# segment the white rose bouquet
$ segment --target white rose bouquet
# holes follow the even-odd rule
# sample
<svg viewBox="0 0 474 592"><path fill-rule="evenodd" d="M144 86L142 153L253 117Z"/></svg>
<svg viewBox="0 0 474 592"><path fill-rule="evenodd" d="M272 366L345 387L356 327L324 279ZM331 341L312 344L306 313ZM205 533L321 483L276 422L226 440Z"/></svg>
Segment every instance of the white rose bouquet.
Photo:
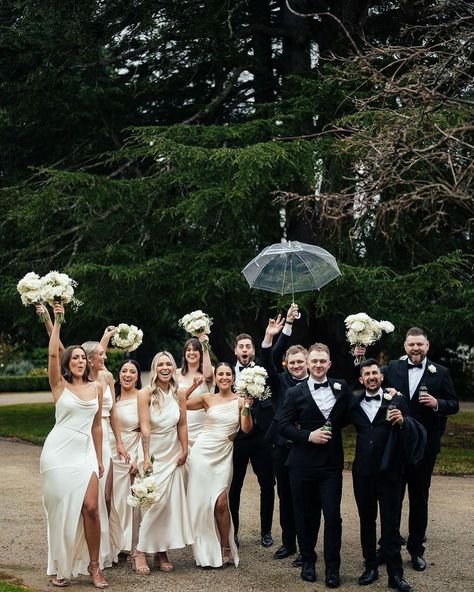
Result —
<svg viewBox="0 0 474 592"><path fill-rule="evenodd" d="M238 393L260 400L265 400L271 396L271 391L266 385L266 380L268 376L267 372L262 366L254 365L243 369L240 373L236 385L236 389ZM244 415L249 415L249 410L247 405L244 410Z"/></svg>
<svg viewBox="0 0 474 592"><path fill-rule="evenodd" d="M354 356L354 346L367 346L372 344L379 340L383 332L389 333L394 331L394 325L388 321L378 321L372 318L365 313L360 313L347 316L344 322L347 330L346 334L349 344L353 346L352 353ZM364 357L358 357L355 362L360 363L364 361Z"/></svg>
<svg viewBox="0 0 474 592"><path fill-rule="evenodd" d="M137 477L131 487L131 492L127 498L127 504L132 507L148 508L160 499L161 493L158 489L155 479L150 475L151 471L141 476ZM153 455L150 459L153 464L154 460Z"/></svg>
<svg viewBox="0 0 474 592"><path fill-rule="evenodd" d="M41 303L41 296L40 292L41 286L41 279L39 275L33 272L29 272L17 283L17 290L20 295L22 302L24 306ZM39 322L44 322L47 318L45 314L41 314L39 317Z"/></svg>
<svg viewBox="0 0 474 592"><path fill-rule="evenodd" d="M212 324L212 319L205 313L201 310L197 310L185 315L177 323L187 332L194 336L198 337L203 333L207 335L211 332L210 327ZM204 342L202 347L209 349L208 343Z"/></svg>
<svg viewBox="0 0 474 592"><path fill-rule="evenodd" d="M141 345L143 338L143 331L139 329L134 325L129 325L125 323L119 323L116 333L112 336L112 342L115 346L128 352L131 352L135 350Z"/></svg>
<svg viewBox="0 0 474 592"><path fill-rule="evenodd" d="M51 271L43 277L41 279L40 297L41 301L46 302L52 306L59 301L62 305L71 303L76 310L82 303L81 301L74 297L74 289L78 284L66 274L55 271ZM64 322L64 318L62 314L58 316L58 322L60 323Z"/></svg>

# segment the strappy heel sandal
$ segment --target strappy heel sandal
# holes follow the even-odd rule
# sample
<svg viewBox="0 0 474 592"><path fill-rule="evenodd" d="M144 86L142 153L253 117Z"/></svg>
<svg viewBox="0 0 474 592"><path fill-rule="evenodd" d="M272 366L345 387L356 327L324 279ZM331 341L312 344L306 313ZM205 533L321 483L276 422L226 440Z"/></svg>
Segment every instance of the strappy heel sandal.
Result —
<svg viewBox="0 0 474 592"><path fill-rule="evenodd" d="M69 582L63 578L57 578L57 576L53 576L49 578L49 580L50 584L57 587L65 587L69 586Z"/></svg>
<svg viewBox="0 0 474 592"><path fill-rule="evenodd" d="M229 565L232 560L231 555L231 551L230 547L223 547L222 549L221 547L222 560L223 566Z"/></svg>
<svg viewBox="0 0 474 592"><path fill-rule="evenodd" d="M91 580L95 588L101 589L105 589L109 587L109 584L105 580L100 570L98 561L91 561L88 567L88 571L90 575Z"/></svg>
<svg viewBox="0 0 474 592"><path fill-rule="evenodd" d="M174 570L174 567L172 563L168 560L166 552L158 552L155 556L154 563L155 567L164 572L170 572ZM166 557L166 560L162 560L162 556Z"/></svg>
<svg viewBox="0 0 474 592"><path fill-rule="evenodd" d="M146 576L150 575L150 569L147 563L146 557L145 553L136 552L132 555L130 555L130 560L132 569L136 574ZM140 557L144 559L144 563L142 565L138 565L136 560Z"/></svg>

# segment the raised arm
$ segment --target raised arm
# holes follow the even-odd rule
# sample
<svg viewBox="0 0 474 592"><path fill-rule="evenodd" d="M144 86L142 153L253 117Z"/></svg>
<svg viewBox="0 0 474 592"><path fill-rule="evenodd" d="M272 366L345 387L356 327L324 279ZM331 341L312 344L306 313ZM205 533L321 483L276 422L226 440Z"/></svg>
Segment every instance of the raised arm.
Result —
<svg viewBox="0 0 474 592"><path fill-rule="evenodd" d="M100 340L100 345L104 350L106 352L112 337L116 332L117 331L117 327L111 325L107 327L106 328Z"/></svg>
<svg viewBox="0 0 474 592"><path fill-rule="evenodd" d="M151 397L151 391L150 387L145 387L139 391L137 399L139 422L140 424L141 440L144 458L143 465L144 474L153 467L150 458L150 411L149 409Z"/></svg>
<svg viewBox="0 0 474 592"><path fill-rule="evenodd" d="M201 333L198 338L203 348L203 375L206 383L212 383L214 379L214 373L210 357L209 348L209 338L207 334Z"/></svg>
<svg viewBox="0 0 474 592"><path fill-rule="evenodd" d="M57 316L64 313L64 308L60 303L54 304L54 312L55 318L50 337L48 351L48 376L54 401L57 401L62 392L64 384L64 380L61 374L61 358L59 345L60 343L60 325Z"/></svg>
<svg viewBox="0 0 474 592"><path fill-rule="evenodd" d="M45 304L38 303L35 307L37 313L44 321L45 328L50 338L53 330L53 325L48 309ZM65 349L60 339L59 340L59 357L61 358L64 353Z"/></svg>
<svg viewBox="0 0 474 592"><path fill-rule="evenodd" d="M207 404L207 399L210 395L209 393L205 393L188 399L186 401L186 410L192 410L207 409L208 405Z"/></svg>
<svg viewBox="0 0 474 592"><path fill-rule="evenodd" d="M177 462L178 466L183 465L186 461L188 453L188 434L186 414L186 397L182 394L178 394L179 400L179 404L180 414L177 426L178 438L179 442L181 446L181 453L178 457Z"/></svg>
<svg viewBox="0 0 474 592"><path fill-rule="evenodd" d="M273 360L277 368L279 368L283 357L288 347L288 343L292 333L292 327L298 312L298 307L296 304L292 304L289 308L285 318L282 330L276 342L273 344L272 351Z"/></svg>

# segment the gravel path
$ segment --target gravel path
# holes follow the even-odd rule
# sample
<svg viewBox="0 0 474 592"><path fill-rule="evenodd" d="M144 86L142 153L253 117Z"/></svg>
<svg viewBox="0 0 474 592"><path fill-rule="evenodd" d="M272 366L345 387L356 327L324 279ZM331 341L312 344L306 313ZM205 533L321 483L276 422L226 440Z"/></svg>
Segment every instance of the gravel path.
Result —
<svg viewBox="0 0 474 592"><path fill-rule="evenodd" d="M241 592L268 592L288 590L295 592L324 590L322 561L317 563L318 580L315 584L302 582L299 577L299 570L291 567L290 559L275 561L271 557L278 544L267 550L258 545L258 488L253 474L250 469L243 493L243 506L241 510L241 565L236 569L203 570L195 567L190 547L170 554L177 569L172 573L153 572L149 578L135 575L125 563L106 571L106 575L112 589L121 592L182 592ZM45 572L46 560L46 532L38 470L41 447L0 439L0 454L2 470L2 483L0 489L0 578L15 576L34 589L41 590L49 589ZM472 562L474 513L473 504L474 478L434 477L431 490L431 514L428 531L428 545L426 555L428 566L426 572L419 573L412 570L407 553L403 552L406 568L405 577L414 587L415 591L438 592L444 591L471 592L474 588L474 570ZM362 570L357 513L352 494L351 475L348 471L344 475L343 519L342 580L341 591L362 591L356 581ZM69 588L77 592L88 591L92 589L86 577L80 577ZM370 586L370 592L387 590L386 574L383 570L379 581ZM278 516L275 512L274 536L279 544ZM317 551L321 557L321 542L318 542Z"/></svg>

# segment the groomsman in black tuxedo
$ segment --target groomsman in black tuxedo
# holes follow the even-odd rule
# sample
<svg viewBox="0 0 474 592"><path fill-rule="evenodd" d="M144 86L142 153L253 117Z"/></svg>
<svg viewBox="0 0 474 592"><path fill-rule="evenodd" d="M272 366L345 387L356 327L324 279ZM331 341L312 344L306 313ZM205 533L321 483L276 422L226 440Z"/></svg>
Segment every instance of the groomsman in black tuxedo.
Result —
<svg viewBox="0 0 474 592"><path fill-rule="evenodd" d="M354 400L349 413L349 421L355 425L357 433L355 457L352 468L354 493L359 513L361 545L366 568L357 582L361 585L368 585L378 579L378 563L376 551L376 533L377 505L380 509L381 535L381 547L387 566L388 586L402 592L409 592L413 589L403 578L403 570L400 549L399 518L399 509L401 498L401 475L403 456L400 434L400 430L405 422L413 421L406 417L408 413L408 402L400 393L393 396L383 392L381 387L383 376L376 360L370 358L360 365L360 382L365 388L365 392ZM381 472L382 459L394 430L397 431L393 440L395 444L391 451L387 468Z"/></svg>
<svg viewBox="0 0 474 592"><path fill-rule="evenodd" d="M233 459L233 476L229 493L229 504L233 522L236 541L238 545L239 511L241 493L249 461L258 480L260 488L260 515L261 545L269 548L273 543L271 532L274 504L274 489L275 481L272 464L272 444L265 439L265 434L273 420L273 410L271 398L262 401L256 400L251 407L253 426L252 430L246 434L240 429L234 442ZM236 336L234 353L237 359L235 366L236 384L240 373L246 367L255 365L255 347L251 336L244 333Z"/></svg>
<svg viewBox="0 0 474 592"><path fill-rule="evenodd" d="M426 562L423 556L425 548L423 544L428 520L428 500L432 473L440 448L443 422L445 416L458 413L459 407L452 379L447 368L431 361L427 357L429 342L427 334L422 328L413 327L407 332L404 344L406 359L392 361L382 369L385 379L384 385L394 388L405 396L409 404L409 414L426 428L427 440L424 457L416 465L406 465L402 479L402 500L405 486L408 485L409 509L409 534L407 544L407 549L411 556L413 568L418 571L426 570Z"/></svg>
<svg viewBox="0 0 474 592"><path fill-rule="evenodd" d="M322 511L324 518L324 542L325 582L328 587L335 588L340 585L339 573L342 524L340 510L342 490L343 451L341 433L341 427L353 396L345 380L327 379L327 373L331 365L329 350L326 345L317 343L309 348L307 361L310 374L308 379L287 391L280 416L280 435L293 442L286 464L289 470L291 489L293 499L297 538L303 561L301 579L312 582L316 580L315 564L316 556L315 550Z"/></svg>
<svg viewBox="0 0 474 592"><path fill-rule="evenodd" d="M273 460L279 500L279 506L280 524L282 532L282 544L274 554L274 559L282 559L296 553L296 531L288 469L285 465L292 446L292 442L278 433L279 418L283 405L284 397L287 390L308 378L307 359L307 351L302 345L293 345L285 352L286 370L282 372L277 372L275 350L282 346L286 347L290 338L292 326L297 307L291 306L284 321L279 317L269 320L261 348L261 363L268 373L268 381L272 394L272 401L275 414L266 437L273 445ZM292 563L296 566L302 566L299 558ZM272 346L273 338L280 333L277 342Z"/></svg>

